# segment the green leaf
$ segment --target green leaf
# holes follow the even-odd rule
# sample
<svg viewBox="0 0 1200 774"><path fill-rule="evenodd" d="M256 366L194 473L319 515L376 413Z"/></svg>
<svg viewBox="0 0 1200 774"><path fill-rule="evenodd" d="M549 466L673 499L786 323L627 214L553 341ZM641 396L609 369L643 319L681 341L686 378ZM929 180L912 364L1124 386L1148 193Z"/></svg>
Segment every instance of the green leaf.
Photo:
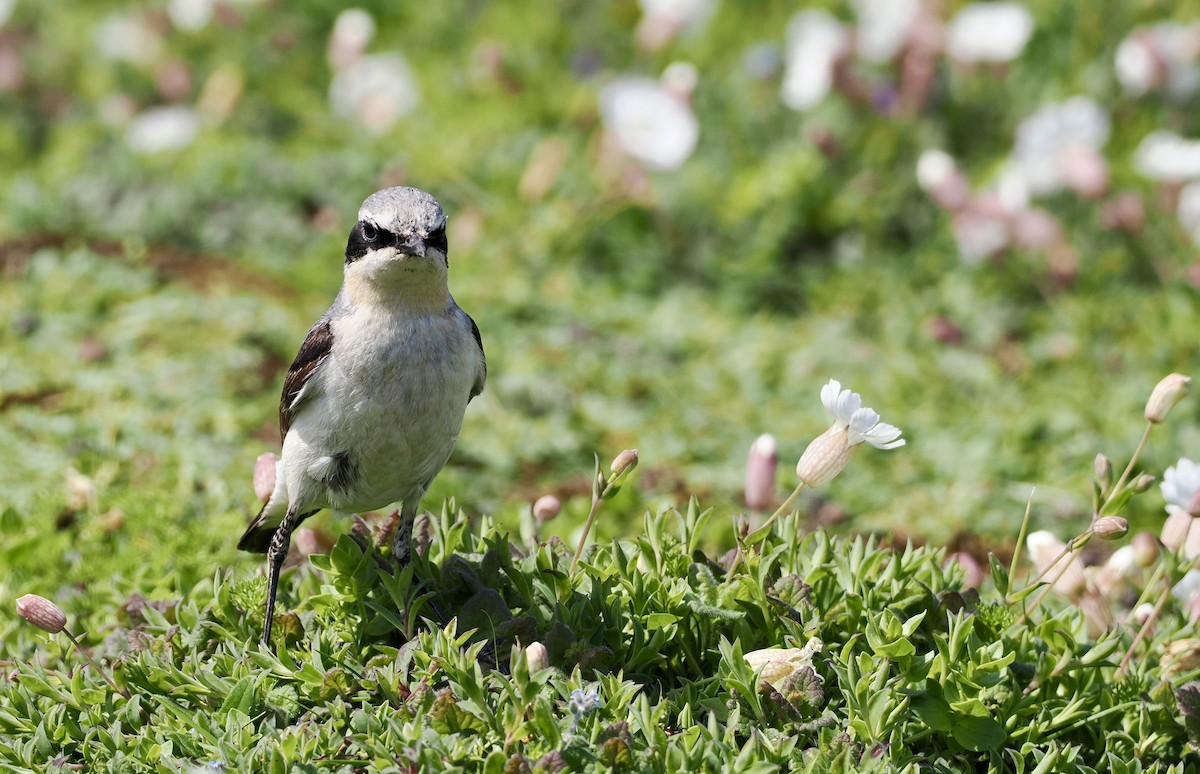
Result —
<svg viewBox="0 0 1200 774"><path fill-rule="evenodd" d="M1005 730L997 721L990 717L979 717L971 715L957 716L953 719L952 736L962 746L974 751L983 751L995 749L1001 745L1007 737Z"/></svg>
<svg viewBox="0 0 1200 774"><path fill-rule="evenodd" d="M673 624L681 620L680 617L669 613L652 613L645 618L644 626L648 630L653 631Z"/></svg>
<svg viewBox="0 0 1200 774"><path fill-rule="evenodd" d="M1008 570L999 560L994 553L989 552L988 556L993 582L1002 597L1006 597L1010 589L1010 579Z"/></svg>

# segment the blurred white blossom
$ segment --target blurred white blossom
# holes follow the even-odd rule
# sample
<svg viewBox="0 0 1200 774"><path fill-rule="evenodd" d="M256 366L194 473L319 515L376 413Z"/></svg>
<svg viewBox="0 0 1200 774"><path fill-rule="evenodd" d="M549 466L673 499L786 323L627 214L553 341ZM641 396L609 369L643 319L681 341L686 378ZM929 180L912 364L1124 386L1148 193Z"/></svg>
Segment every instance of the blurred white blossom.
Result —
<svg viewBox="0 0 1200 774"><path fill-rule="evenodd" d="M213 16L215 8L215 0L169 0L167 7L167 13L172 23L177 29L185 31L197 31L207 26Z"/></svg>
<svg viewBox="0 0 1200 774"><path fill-rule="evenodd" d="M1117 48L1114 63L1117 77L1128 95L1136 97L1161 88L1175 99L1186 98L1200 89L1200 70L1197 66L1197 60L1200 56L1200 24L1186 25L1175 22L1166 22L1134 30Z"/></svg>
<svg viewBox="0 0 1200 774"><path fill-rule="evenodd" d="M335 74L330 87L330 103L336 114L356 120L371 134L381 134L391 128L397 121L416 107L419 102L418 85L405 59L398 52L365 56Z"/></svg>
<svg viewBox="0 0 1200 774"><path fill-rule="evenodd" d="M948 25L946 47L950 56L962 62L1007 62L1019 57L1033 32L1034 21L1031 13L1023 4L1015 2L988 2L970 4L961 9Z"/></svg>
<svg viewBox="0 0 1200 774"><path fill-rule="evenodd" d="M1185 139L1172 132L1160 130L1152 133L1143 139L1134 153L1134 165L1138 172L1147 178L1167 182L1180 182L1192 179L1200 178L1200 141Z"/></svg>
<svg viewBox="0 0 1200 774"><path fill-rule="evenodd" d="M1200 570L1190 569L1183 577L1172 589L1172 595L1176 597L1179 601L1185 602L1200 595Z"/></svg>
<svg viewBox="0 0 1200 774"><path fill-rule="evenodd" d="M0 27L3 27L10 17L12 12L15 8L16 0L0 0Z"/></svg>
<svg viewBox="0 0 1200 774"><path fill-rule="evenodd" d="M1107 188L1107 168L1099 152L1109 137L1110 123L1108 115L1097 103L1088 97L1077 96L1060 103L1047 104L1020 123L1016 131L1014 159L1028 183L1031 195L1053 194L1069 184L1083 195L1095 195Z"/></svg>
<svg viewBox="0 0 1200 774"><path fill-rule="evenodd" d="M780 96L785 105L796 110L807 110L819 104L833 87L835 65L847 53L851 38L841 23L828 12L812 9L808 9L795 14L788 23L786 38L785 70Z"/></svg>
<svg viewBox="0 0 1200 774"><path fill-rule="evenodd" d="M200 121L198 114L192 108L184 106L152 107L135 116L128 125L125 136L126 142L133 150L143 153L154 153L181 149L191 144L199 133Z"/></svg>
<svg viewBox="0 0 1200 774"><path fill-rule="evenodd" d="M717 0L640 0L643 16L636 33L637 39L642 46L650 50L659 50L672 41L679 33L694 33L700 31L711 17L717 6Z"/></svg>
<svg viewBox="0 0 1200 774"><path fill-rule="evenodd" d="M855 38L856 53L862 58L870 62L881 63L889 61L896 57L902 49L911 28L921 9L920 0L854 0L858 19Z"/></svg>
<svg viewBox="0 0 1200 774"><path fill-rule="evenodd" d="M341 12L336 19L330 36L327 55L331 66L336 70L344 69L359 59L364 53L375 32L376 26L374 19L369 12L359 8L350 8Z"/></svg>
<svg viewBox="0 0 1200 774"><path fill-rule="evenodd" d="M615 80L606 86L600 94L600 111L606 129L624 151L652 170L669 171L677 169L690 157L698 142L699 124L689 105L660 82L652 79L627 77Z"/></svg>
<svg viewBox="0 0 1200 774"><path fill-rule="evenodd" d="M671 93L680 98L686 100L690 99L698 83L699 75L697 68L689 62L677 61L668 65L664 71L661 78L663 84Z"/></svg>
<svg viewBox="0 0 1200 774"><path fill-rule="evenodd" d="M928 149L922 153L917 162L916 175L918 185L938 204L945 209L952 211L960 209L968 200L970 193L969 184L965 176L959 169L954 159L947 153L938 149Z"/></svg>
<svg viewBox="0 0 1200 774"><path fill-rule="evenodd" d="M1059 559L1067 546L1052 533L1047 531L1037 531L1027 535L1026 544L1031 560L1039 574L1046 571L1045 580L1053 580L1053 587L1055 591L1069 597L1078 597L1086 588L1086 577L1077 553L1067 555ZM1046 570L1057 560L1051 569Z"/></svg>
<svg viewBox="0 0 1200 774"><path fill-rule="evenodd" d="M159 32L154 29L141 13L121 13L110 15L95 28L94 41L103 58L116 61L127 61L143 65L150 64L158 58L162 50L162 41Z"/></svg>
<svg viewBox="0 0 1200 774"><path fill-rule="evenodd" d="M972 205L956 213L952 222L954 235L958 246L961 259L968 265L977 265L987 258L1005 249L1009 243L1009 227L1005 215Z"/></svg>
<svg viewBox="0 0 1200 774"><path fill-rule="evenodd" d="M1180 191L1176 212L1178 221L1191 237L1194 243L1200 246L1200 181L1195 181L1185 184Z"/></svg>

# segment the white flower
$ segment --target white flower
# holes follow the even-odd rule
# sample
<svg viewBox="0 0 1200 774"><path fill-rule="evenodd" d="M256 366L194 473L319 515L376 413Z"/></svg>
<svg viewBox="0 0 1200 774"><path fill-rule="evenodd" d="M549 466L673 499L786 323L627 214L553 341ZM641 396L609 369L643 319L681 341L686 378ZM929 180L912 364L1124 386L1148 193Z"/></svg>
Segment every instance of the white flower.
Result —
<svg viewBox="0 0 1200 774"><path fill-rule="evenodd" d="M637 40L646 49L653 51L661 49L671 42L679 32L694 33L700 31L716 9L717 0L640 0L643 16L636 33Z"/></svg>
<svg viewBox="0 0 1200 774"><path fill-rule="evenodd" d="M670 23L675 29L695 32L702 28L717 8L717 0L639 0L644 16L654 18L666 23Z"/></svg>
<svg viewBox="0 0 1200 774"><path fill-rule="evenodd" d="M193 108L182 106L149 108L132 119L126 131L125 141L135 151L143 153L154 153L181 149L191 144L199 133L201 120Z"/></svg>
<svg viewBox="0 0 1200 774"><path fill-rule="evenodd" d="M337 114L357 120L371 134L381 134L391 128L398 120L416 107L419 102L419 93L416 81L405 59L397 52L362 57L334 75L330 89L330 100L333 109Z"/></svg>
<svg viewBox="0 0 1200 774"><path fill-rule="evenodd" d="M1136 97L1163 87L1173 99L1185 99L1200 89L1200 71L1196 61L1200 54L1200 25L1185 25L1175 22L1165 22L1135 30L1119 45L1115 55L1114 65L1118 79L1128 95Z"/></svg>
<svg viewBox="0 0 1200 774"><path fill-rule="evenodd" d="M15 8L16 0L0 0L0 27L3 27L4 25L10 17L13 10Z"/></svg>
<svg viewBox="0 0 1200 774"><path fill-rule="evenodd" d="M1180 458L1176 465L1168 468L1164 473L1160 488L1164 498L1167 502L1166 509L1169 514L1177 510L1192 514L1196 508L1197 493L1200 489L1200 465L1187 458Z"/></svg>
<svg viewBox="0 0 1200 774"><path fill-rule="evenodd" d="M983 208L972 206L961 210L954 215L952 225L961 260L966 264L972 266L979 265L987 258L1005 249L1010 243L1009 225L1003 215L989 211Z"/></svg>
<svg viewBox="0 0 1200 774"><path fill-rule="evenodd" d="M922 153L917 162L916 176L919 187L945 209L955 211L965 205L970 193L969 182L958 168L954 159L946 152L936 149L928 149Z"/></svg>
<svg viewBox="0 0 1200 774"><path fill-rule="evenodd" d="M961 9L949 24L947 31L947 50L951 57L963 62L1008 62L1019 56L1032 34L1033 28L1033 17L1024 5L1014 2L989 2L971 4Z"/></svg>
<svg viewBox="0 0 1200 774"><path fill-rule="evenodd" d="M127 61L143 65L149 64L157 59L162 49L162 41L159 33L150 26L142 14L131 13L127 14L115 14L108 17L95 29L94 40L103 58L115 61Z"/></svg>
<svg viewBox="0 0 1200 774"><path fill-rule="evenodd" d="M814 637L802 648L767 648L757 650L744 654L744 658L751 668L759 673L759 679L773 685L777 690L783 685L784 681L794 673L806 667L813 668L813 658L823 650L823 641Z"/></svg>
<svg viewBox="0 0 1200 774"><path fill-rule="evenodd" d="M1200 141L1185 139L1169 131L1162 130L1153 132L1143 139L1134 154L1134 165L1139 173L1150 179L1168 182L1179 182L1200 178Z"/></svg>
<svg viewBox="0 0 1200 774"><path fill-rule="evenodd" d="M870 62L881 63L889 61L899 53L920 10L920 0L854 0L858 19L855 41L858 55Z"/></svg>
<svg viewBox="0 0 1200 774"><path fill-rule="evenodd" d="M659 82L649 78L620 78L607 85L600 94L601 115L607 130L623 150L651 169L661 171L677 170L690 156L699 140L699 121L688 105Z"/></svg>
<svg viewBox="0 0 1200 774"><path fill-rule="evenodd" d="M1020 123L1016 131L1014 158L1026 179L1033 195L1057 193L1067 183L1081 177L1094 177L1095 173L1090 170L1080 171L1081 166L1093 166L1099 150L1107 141L1110 130L1110 121L1106 112L1094 101L1087 97L1077 96L1060 103L1047 104ZM1103 176L1105 186L1108 178L1105 169Z"/></svg>
<svg viewBox="0 0 1200 774"><path fill-rule="evenodd" d="M860 395L847 389L843 390L839 382L832 379L821 389L821 400L834 419L833 425L808 445L797 465L797 476L808 486L817 487L833 479L844 467L854 449L865 442L879 449L892 449L905 445L906 441L900 438L902 430L892 425L881 422L879 414L872 409L863 406Z"/></svg>
<svg viewBox="0 0 1200 774"><path fill-rule="evenodd" d="M329 40L327 56L332 67L336 70L344 69L360 58L374 35L376 26L372 15L361 8L350 8L341 12L335 21Z"/></svg>
<svg viewBox="0 0 1200 774"><path fill-rule="evenodd" d="M1200 594L1200 570L1190 569L1183 577L1172 589L1172 595L1182 602L1186 602Z"/></svg>
<svg viewBox="0 0 1200 774"><path fill-rule="evenodd" d="M167 7L167 13L173 25L178 29L185 31L196 31L205 27L210 21L214 13L215 7L215 0L169 0Z"/></svg>
<svg viewBox="0 0 1200 774"><path fill-rule="evenodd" d="M1200 246L1200 181L1192 181L1183 186L1179 194L1176 213L1179 223L1190 235L1194 243Z"/></svg>
<svg viewBox="0 0 1200 774"><path fill-rule="evenodd" d="M832 88L835 65L848 49L850 36L843 26L828 12L810 9L799 12L792 17L787 28L786 68L781 89L781 98L785 105L796 110L807 110L819 104Z"/></svg>

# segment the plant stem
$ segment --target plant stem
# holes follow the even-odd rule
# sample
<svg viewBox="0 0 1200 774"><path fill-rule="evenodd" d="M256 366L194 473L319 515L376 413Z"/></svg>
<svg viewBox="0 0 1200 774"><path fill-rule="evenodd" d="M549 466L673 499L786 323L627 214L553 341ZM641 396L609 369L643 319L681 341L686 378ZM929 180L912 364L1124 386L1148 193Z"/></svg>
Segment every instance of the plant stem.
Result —
<svg viewBox="0 0 1200 774"><path fill-rule="evenodd" d="M1057 582L1067 571L1071 565L1073 558L1063 565L1038 596L1030 607L1023 612L1014 624L1019 625L1025 622L1032 611L1038 609L1045 598ZM1073 552L1076 542L1082 538L1091 534L1092 530L1091 529L1072 539L1065 548L1037 577L1030 585L1035 585L1064 557Z"/></svg>
<svg viewBox="0 0 1200 774"><path fill-rule="evenodd" d="M578 563L580 559L593 523L598 512L599 506L602 501L604 492L603 491L593 496L592 506L585 524L584 529L569 568L569 575L574 575ZM606 484L605 491L607 490L609 484Z"/></svg>
<svg viewBox="0 0 1200 774"><path fill-rule="evenodd" d="M116 692L123 696L127 700L131 698L128 691L116 685L116 684L107 673L92 657L81 645L74 635L68 630L64 628L62 632L73 644L77 652L81 654Z"/></svg>
<svg viewBox="0 0 1200 774"><path fill-rule="evenodd" d="M1031 491L1030 495L1027 501L1027 505L1009 568L1009 593L1005 595L1004 604L1009 604L1008 596L1011 592L1012 580L1015 576L1021 548L1024 543L1027 533L1031 515L1032 501L1036 493L1036 486Z"/></svg>
<svg viewBox="0 0 1200 774"><path fill-rule="evenodd" d="M1109 497L1101 507L1100 511L1116 493L1120 491L1129 478L1138 460L1146 445L1150 433L1155 424L1147 421L1147 425L1137 446L1127 466L1115 485L1109 491Z"/></svg>
<svg viewBox="0 0 1200 774"><path fill-rule="evenodd" d="M764 523L757 531L769 528L794 502L806 484L802 480L788 497ZM723 585L727 587L731 584L735 571L739 567L743 555L746 551L746 547L739 534L736 538L738 547Z"/></svg>

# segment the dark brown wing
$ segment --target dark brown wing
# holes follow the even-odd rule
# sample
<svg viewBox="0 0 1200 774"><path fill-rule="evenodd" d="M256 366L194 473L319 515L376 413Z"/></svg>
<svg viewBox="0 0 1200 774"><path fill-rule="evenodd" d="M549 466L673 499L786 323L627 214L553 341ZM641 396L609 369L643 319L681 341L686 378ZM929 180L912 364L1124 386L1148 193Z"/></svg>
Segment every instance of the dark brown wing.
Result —
<svg viewBox="0 0 1200 774"><path fill-rule="evenodd" d="M300 349L285 378L280 404L280 421L281 441L285 439L293 417L299 404L297 400L312 374L328 355L332 349L333 337L329 320L323 317L309 332Z"/></svg>
<svg viewBox="0 0 1200 774"><path fill-rule="evenodd" d="M478 378L473 385L469 398L472 399L481 393L484 387L486 381L487 371L486 359L479 329L474 320L463 312L470 324L472 333L480 351L481 367L481 371Z"/></svg>

